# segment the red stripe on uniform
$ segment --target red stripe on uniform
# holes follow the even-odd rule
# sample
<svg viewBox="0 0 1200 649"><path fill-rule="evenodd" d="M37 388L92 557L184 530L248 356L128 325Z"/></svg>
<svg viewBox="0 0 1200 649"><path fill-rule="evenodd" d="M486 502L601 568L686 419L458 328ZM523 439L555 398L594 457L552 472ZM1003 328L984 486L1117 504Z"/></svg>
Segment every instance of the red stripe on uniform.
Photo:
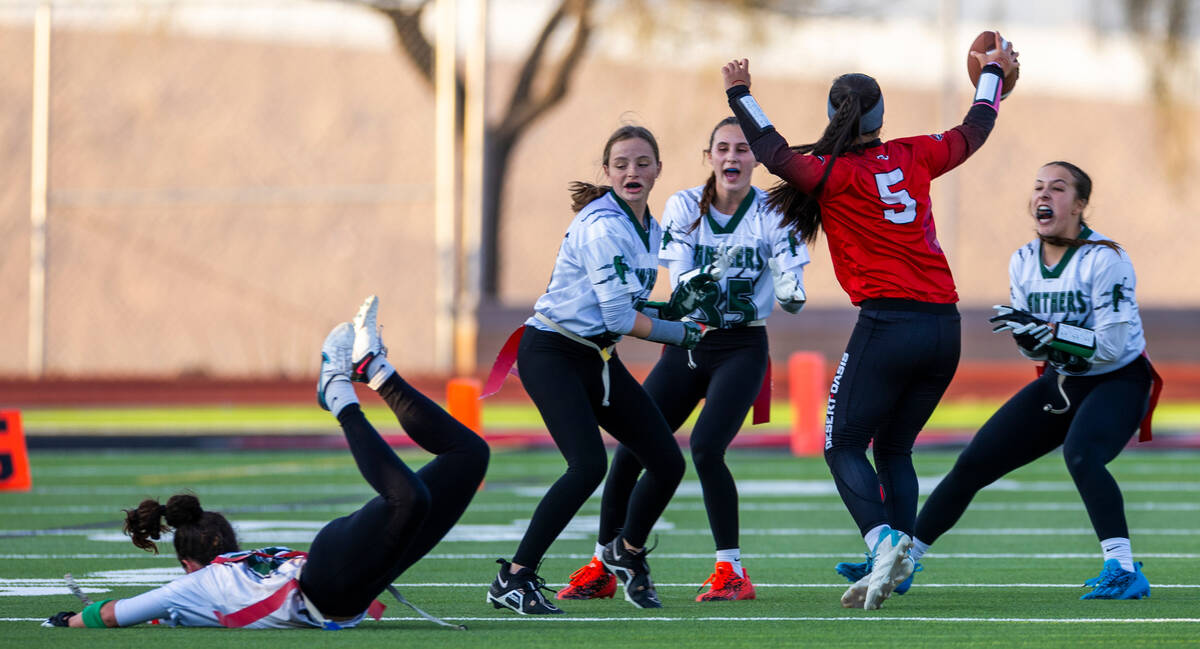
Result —
<svg viewBox="0 0 1200 649"><path fill-rule="evenodd" d="M241 628L253 623L265 617L281 607L291 592L299 586L297 580L292 579L266 598L235 612L225 615L216 610L214 613L218 621L227 628Z"/></svg>

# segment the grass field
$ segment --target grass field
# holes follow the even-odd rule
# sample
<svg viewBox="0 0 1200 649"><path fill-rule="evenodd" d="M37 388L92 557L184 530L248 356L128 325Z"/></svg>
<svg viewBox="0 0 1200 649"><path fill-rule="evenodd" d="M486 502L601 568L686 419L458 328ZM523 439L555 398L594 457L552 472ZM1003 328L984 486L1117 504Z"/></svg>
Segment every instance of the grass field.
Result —
<svg viewBox="0 0 1200 649"><path fill-rule="evenodd" d="M258 433L267 430L288 433L337 432L326 413L308 404L291 405L220 405L185 407L35 408L23 410L22 415L27 434L38 435L118 433L124 435L150 434L184 430L191 434L209 432ZM952 430L975 431L1003 403L1002 399L942 401L925 427L927 431ZM528 402L485 401L482 410L482 424L486 431L502 431L514 429L545 429L540 415ZM1155 430L1168 434L1174 432L1200 432L1200 402L1172 401L1160 403L1154 415ZM770 422L756 426L745 426L741 434L785 430L791 427L793 412L787 400L777 397L772 406ZM380 422L382 428L395 423L385 405L364 404L364 411L370 420ZM689 421L694 422L698 408Z"/></svg>
<svg viewBox="0 0 1200 649"><path fill-rule="evenodd" d="M236 523L245 548L279 543L303 550L324 521L352 510L371 495L346 452L33 452L34 490L29 494L0 493L0 647L86 646L90 649L170 642L187 646L257 648L319 642L321 646L388 647L540 647L1023 646L1200 646L1200 481L1200 452L1127 451L1110 466L1124 488L1135 552L1152 584L1152 598L1140 601L1080 601L1081 583L1100 570L1099 547L1059 455L1052 455L1011 475L981 494L958 526L937 543L910 593L889 599L879 611L843 610L837 601L846 584L831 569L838 560L856 560L864 549L820 459L796 459L781 452L734 450L728 457L741 489L743 559L760 593L757 601L699 604L692 599L712 568L712 544L695 475L690 473L656 530L660 543L650 560L665 608L639 611L621 599L565 603L566 615L548 619L525 618L487 606L483 595L496 570L495 557L510 557L539 496L564 468L558 454L547 451L496 451L485 486L450 537L396 583L409 599L429 612L469 625L467 633L435 627L388 598L385 619L343 633L142 627L104 632L39 628L38 621L59 610L78 610L78 603L62 585L61 575L71 571L93 598L130 597L182 573L173 558L139 552L120 533L120 510L148 496L163 498L184 488L196 491L207 508L224 511ZM555 587L590 556L599 502L594 498L552 548L539 572ZM930 450L916 455L925 494L953 463L954 452ZM407 451L401 455L415 467L428 456Z"/></svg>

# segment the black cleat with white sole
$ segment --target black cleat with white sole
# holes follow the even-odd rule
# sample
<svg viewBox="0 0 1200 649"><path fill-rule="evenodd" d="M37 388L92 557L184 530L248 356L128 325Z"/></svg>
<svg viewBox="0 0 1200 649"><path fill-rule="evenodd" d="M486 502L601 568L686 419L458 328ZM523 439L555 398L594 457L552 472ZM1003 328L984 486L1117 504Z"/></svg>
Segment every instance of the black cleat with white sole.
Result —
<svg viewBox="0 0 1200 649"><path fill-rule="evenodd" d="M637 553L629 551L624 545L622 538L618 537L605 546L600 558L603 564L614 573L624 586L625 599L639 608L663 608L650 577L650 569L645 559L651 549L645 549Z"/></svg>
<svg viewBox="0 0 1200 649"><path fill-rule="evenodd" d="M497 563L501 564L501 569L488 591L486 601L492 603L495 608L508 608L522 615L564 614L564 612L549 601L542 595L541 590L550 590L545 584L544 580L527 567L522 568L514 574L510 572L510 562L498 558Z"/></svg>

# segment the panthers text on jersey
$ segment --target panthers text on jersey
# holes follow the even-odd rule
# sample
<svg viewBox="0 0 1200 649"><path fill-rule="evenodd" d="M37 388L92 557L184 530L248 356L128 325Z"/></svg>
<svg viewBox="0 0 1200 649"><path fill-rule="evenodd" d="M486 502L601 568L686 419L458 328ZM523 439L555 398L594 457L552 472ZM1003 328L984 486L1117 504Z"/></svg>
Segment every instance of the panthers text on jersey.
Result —
<svg viewBox="0 0 1200 649"><path fill-rule="evenodd" d="M704 186L678 191L667 200L663 216L663 235L659 259L668 269L684 271L702 267L712 262L717 250L733 247L733 264L720 280L721 294L714 314L698 310L689 317L711 326L726 328L741 326L768 317L776 299L767 259L775 258L781 271L802 274L803 267L811 261L806 246L786 228L780 226L780 214L765 206L766 192L754 186L732 216L721 214L712 209L702 216L698 208ZM679 283L679 277L672 273L672 288Z"/></svg>
<svg viewBox="0 0 1200 649"><path fill-rule="evenodd" d="M1011 305L1049 322L1069 324L1097 331L1110 324L1125 323L1127 335L1122 349L1115 359L1107 363L1096 363L1086 374L1102 374L1125 366L1144 351L1145 340L1135 295L1136 278L1131 261L1125 253L1100 245L1085 245L1068 248L1062 259L1052 268L1047 268L1041 261L1041 241L1034 240L1017 249L1012 255L1009 267ZM1078 238L1093 240L1107 240L1107 238L1085 227Z"/></svg>

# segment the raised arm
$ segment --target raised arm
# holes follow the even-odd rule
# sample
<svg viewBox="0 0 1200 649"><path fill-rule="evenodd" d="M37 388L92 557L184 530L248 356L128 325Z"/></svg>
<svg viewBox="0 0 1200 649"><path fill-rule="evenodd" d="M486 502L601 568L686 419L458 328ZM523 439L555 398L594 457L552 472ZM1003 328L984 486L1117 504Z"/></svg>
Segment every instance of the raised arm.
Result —
<svg viewBox="0 0 1200 649"><path fill-rule="evenodd" d="M962 123L943 134L944 150L939 158L931 161L929 166L933 177L941 175L962 163L983 145L993 128L998 114L1004 80L1019 64L1017 58L1019 53L1014 51L1009 43L1006 48L1001 45L1002 39L998 33L994 34L997 40L995 48L986 52L974 51L970 53L980 63L982 68L972 104Z"/></svg>
<svg viewBox="0 0 1200 649"><path fill-rule="evenodd" d="M817 157L802 155L790 149L788 143L775 129L750 92L751 77L747 58L729 62L722 67L722 75L729 104L740 124L757 160L771 172L805 192L812 192L824 174L824 163Z"/></svg>

